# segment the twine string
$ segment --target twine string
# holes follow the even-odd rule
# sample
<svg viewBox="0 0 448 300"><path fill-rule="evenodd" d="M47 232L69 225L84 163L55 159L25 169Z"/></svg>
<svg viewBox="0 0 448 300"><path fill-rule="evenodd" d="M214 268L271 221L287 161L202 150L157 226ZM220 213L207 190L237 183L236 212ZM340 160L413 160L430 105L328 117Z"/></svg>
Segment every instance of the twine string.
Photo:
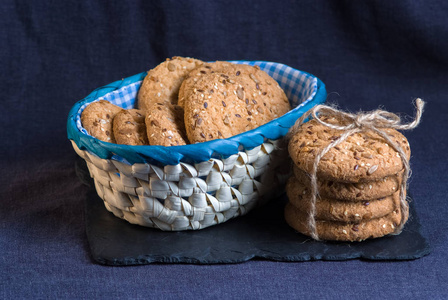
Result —
<svg viewBox="0 0 448 300"><path fill-rule="evenodd" d="M403 125L399 116L393 113L378 109L371 112L361 112L354 114L341 111L329 106L323 105L319 105L302 115L291 129L287 137L290 138L297 132L300 127L310 116L320 123L327 127L344 132L338 138L334 140L318 153L315 157L310 175L311 187L311 199L307 222L311 237L316 240L320 240L317 232L315 216L316 214L316 200L318 196L317 173L318 166L322 157L331 149L337 146L343 142L350 136L358 132L373 131L383 138L399 155L404 167L404 172L400 187L400 201L401 219L400 224L394 229L394 234L399 234L403 228L409 207L405 195L407 187L407 182L411 172L409 162L404 151L400 145L394 142L384 129L409 130L415 128L420 122L425 103L419 97L415 101L416 113L413 121ZM339 124L332 124L325 121L325 117L332 117L340 120Z"/></svg>

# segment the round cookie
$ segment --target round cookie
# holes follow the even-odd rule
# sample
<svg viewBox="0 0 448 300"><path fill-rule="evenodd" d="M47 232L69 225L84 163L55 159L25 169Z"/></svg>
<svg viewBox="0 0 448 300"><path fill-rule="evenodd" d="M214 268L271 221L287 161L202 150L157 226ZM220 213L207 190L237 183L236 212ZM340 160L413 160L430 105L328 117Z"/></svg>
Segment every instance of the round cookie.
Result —
<svg viewBox="0 0 448 300"><path fill-rule="evenodd" d="M179 89L184 79L190 71L203 63L202 61L193 58L173 57L172 59L168 59L151 70L148 73L144 79L138 93L138 108L147 111L149 106L153 103L160 102L165 102L171 104L177 104L178 95Z"/></svg>
<svg viewBox="0 0 448 300"><path fill-rule="evenodd" d="M195 83L192 91L185 95L185 124L188 137L191 143L208 141L218 138L227 138L258 127L284 114L291 108L286 96L275 80L258 68L246 65L233 65L213 72L202 74Z"/></svg>
<svg viewBox="0 0 448 300"><path fill-rule="evenodd" d="M326 197L343 200L357 201L358 200L372 200L388 196L399 190L402 178L402 173L388 176L378 180L354 183L341 182L317 179L318 190L321 196ZM294 165L293 170L295 178L307 187L310 187L310 177L301 169Z"/></svg>
<svg viewBox="0 0 448 300"><path fill-rule="evenodd" d="M113 130L115 139L117 144L136 145L149 145L146 131L145 118L145 112L141 110L133 109L127 110L123 109L115 115L113 122Z"/></svg>
<svg viewBox="0 0 448 300"><path fill-rule="evenodd" d="M356 224L332 221L328 221L316 220L316 227L319 239L323 240L344 241L362 241L368 239L381 237L393 233L400 222L401 218L401 211L398 209L383 217L374 219L373 219ZM289 226L301 233L308 236L312 236L308 228L307 223L307 215L294 206L290 203L287 203L285 207L285 219ZM407 221L408 217L408 213L407 211L405 220Z"/></svg>
<svg viewBox="0 0 448 300"><path fill-rule="evenodd" d="M400 202L399 192L395 192L394 194L381 199L365 201L348 201L317 197L316 202L316 220L338 221L345 222L359 222L381 217L386 215L399 208ZM291 177L288 181L286 187L286 192L290 203L296 207L301 211L309 211L311 205L310 203L311 199L310 190L301 183L297 181L295 177Z"/></svg>
<svg viewBox="0 0 448 300"><path fill-rule="evenodd" d="M186 137L183 117L184 113L183 109L179 106L166 103L155 103L149 106L145 120L148 140L150 145L172 146L181 145L185 145L189 142Z"/></svg>
<svg viewBox="0 0 448 300"><path fill-rule="evenodd" d="M178 106L184 107L185 97L188 97L188 93L194 90L193 87L198 80L202 75L215 72L232 65L231 63L224 61L217 61L209 63L205 63L194 69L187 75L181 85L179 90L178 101Z"/></svg>
<svg viewBox="0 0 448 300"><path fill-rule="evenodd" d="M322 179L334 181L349 182L362 182L376 180L396 174L403 169L403 164L398 152L381 137L376 133L372 131L358 132L349 137L339 145L329 150L322 158L319 164L317 172L317 176ZM334 140L336 140L344 132L327 127L315 120L311 120L301 126L298 130L292 137L289 143L289 153L292 159L297 166L308 173L311 173L314 160L317 154ZM407 139L400 133L393 129L384 129L394 142L400 145L405 152L408 160L410 156L410 149ZM336 119L330 118L326 122L333 124L338 124Z"/></svg>
<svg viewBox="0 0 448 300"><path fill-rule="evenodd" d="M283 90L277 82L264 71L260 70L259 66L252 66L244 64L233 64L233 71L231 68L228 72L235 72L238 78L245 78L245 82L247 82L249 87L252 88L252 94L248 93L245 98L251 101L250 97L254 98L259 96L259 106L264 108L264 113L257 108L257 111L264 115L266 118L266 122L281 116L290 110L291 108L289 101ZM261 106L262 102L264 106Z"/></svg>
<svg viewBox="0 0 448 300"><path fill-rule="evenodd" d="M83 111L81 115L81 121L82 125L87 131L90 135L98 139L106 142L115 143L115 140L113 132L113 118L122 108L113 104L108 101L104 100L99 100L88 105Z"/></svg>

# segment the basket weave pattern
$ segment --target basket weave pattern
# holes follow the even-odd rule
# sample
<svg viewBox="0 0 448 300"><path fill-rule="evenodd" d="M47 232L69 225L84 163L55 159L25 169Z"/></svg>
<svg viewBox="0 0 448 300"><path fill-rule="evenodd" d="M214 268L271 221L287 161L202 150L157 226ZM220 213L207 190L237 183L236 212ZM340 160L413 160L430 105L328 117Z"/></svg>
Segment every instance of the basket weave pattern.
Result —
<svg viewBox="0 0 448 300"><path fill-rule="evenodd" d="M167 165L162 168L151 164L135 164L131 165L114 160L102 159L86 151L81 150L72 142L74 149L86 162L91 176L94 180L96 190L100 198L104 201L105 207L117 217L124 219L133 224L157 228L167 231L176 231L194 229L200 229L224 222L232 218L246 214L256 205L261 204L273 196L276 191L282 191L282 187L289 176L289 169L288 156L285 148L278 148L279 140L268 141L253 149L240 152L225 159L213 159L193 165L185 163L180 163L176 165Z"/></svg>

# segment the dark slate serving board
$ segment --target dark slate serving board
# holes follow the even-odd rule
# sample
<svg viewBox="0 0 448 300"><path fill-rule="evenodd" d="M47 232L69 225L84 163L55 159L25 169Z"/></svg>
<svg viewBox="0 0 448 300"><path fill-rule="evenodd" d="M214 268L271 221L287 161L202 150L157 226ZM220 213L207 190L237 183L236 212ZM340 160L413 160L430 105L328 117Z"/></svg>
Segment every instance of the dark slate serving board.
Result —
<svg viewBox="0 0 448 300"><path fill-rule="evenodd" d="M377 260L410 260L419 258L430 253L430 245L421 233L419 219L411 200L411 217L400 235L352 243L336 242L318 242L296 232L285 223L283 216L283 208L287 201L286 196L276 199L244 216L233 219L225 223L197 231L167 232L130 224L108 212L92 187L85 200L86 230L92 257L97 263L109 265L135 265L155 263L180 263L203 264L239 263L254 259L260 259L289 262L296 262L314 260L343 260L354 259ZM86 177L87 172L81 164L77 164L77 170L84 183L92 185Z"/></svg>

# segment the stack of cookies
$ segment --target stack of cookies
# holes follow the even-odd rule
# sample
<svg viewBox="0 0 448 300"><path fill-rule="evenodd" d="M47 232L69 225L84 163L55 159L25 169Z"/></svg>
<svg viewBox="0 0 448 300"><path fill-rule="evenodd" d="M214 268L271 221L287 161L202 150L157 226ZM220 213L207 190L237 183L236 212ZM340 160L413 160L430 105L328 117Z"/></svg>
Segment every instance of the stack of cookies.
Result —
<svg viewBox="0 0 448 300"><path fill-rule="evenodd" d="M321 158L316 171L318 193L316 198L314 219L316 232L319 238L323 240L350 241L360 241L371 238L378 238L394 232L399 224L408 218L408 211L404 212L403 220L400 205L400 189L404 166L399 154L379 135L372 131L362 131L352 135L338 145L332 148ZM289 201L285 209L285 218L288 224L300 233L311 236L311 229L308 218L311 206L311 185L310 176L316 156L333 141L337 140L343 132L326 126L315 120L311 120L300 127L292 137L289 144L289 152L294 164L293 176L288 181L286 190ZM384 129L394 143L399 144L409 160L410 148L406 138L400 133L393 129ZM340 124L341 120L325 116L324 121L331 124Z"/></svg>
<svg viewBox="0 0 448 300"><path fill-rule="evenodd" d="M227 138L258 127L288 112L291 108L287 97L276 81L258 67L219 61L208 64L194 58L173 57L160 64L149 72L143 81L138 94L138 109L125 110L104 100L94 102L85 109L81 116L82 125L90 135L107 142L131 145L151 145L174 146Z"/></svg>

